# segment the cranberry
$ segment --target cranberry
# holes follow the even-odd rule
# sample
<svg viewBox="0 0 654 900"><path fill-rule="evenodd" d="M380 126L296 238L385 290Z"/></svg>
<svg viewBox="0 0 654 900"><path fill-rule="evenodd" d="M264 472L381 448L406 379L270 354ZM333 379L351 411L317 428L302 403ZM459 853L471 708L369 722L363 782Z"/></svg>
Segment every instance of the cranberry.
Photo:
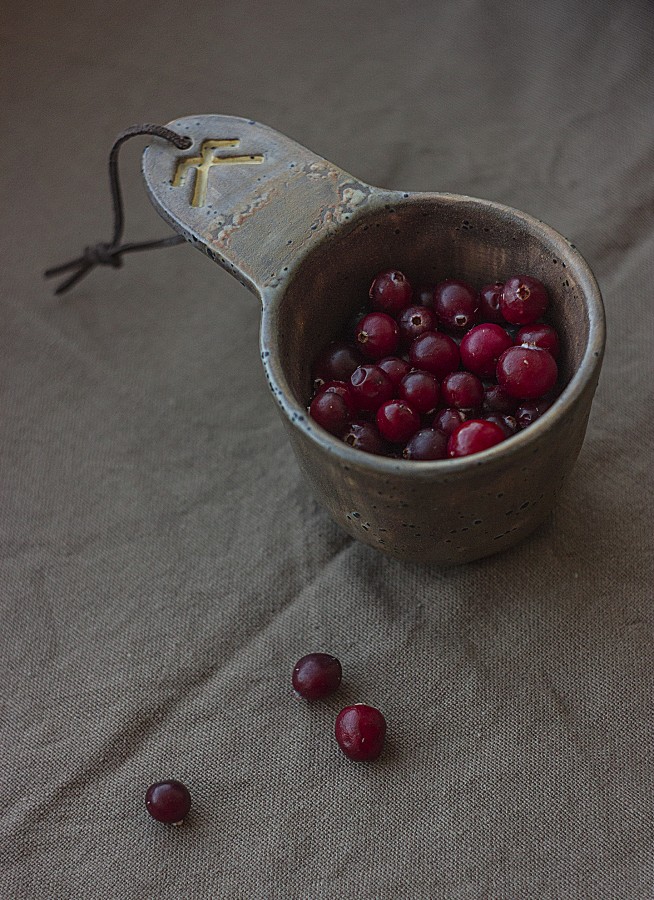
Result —
<svg viewBox="0 0 654 900"><path fill-rule="evenodd" d="M355 449L377 455L383 455L386 450L386 444L375 425L369 422L361 420L355 420L348 425L342 437L343 441Z"/></svg>
<svg viewBox="0 0 654 900"><path fill-rule="evenodd" d="M322 393L326 392L339 394L345 401L352 411L356 410L356 405L351 385L349 381L335 381L326 382L317 393Z"/></svg>
<svg viewBox="0 0 654 900"><path fill-rule="evenodd" d="M438 380L430 373L419 370L415 370L406 375L402 380L399 386L399 396L410 404L419 414L427 414L432 413L437 409L440 397L440 388Z"/></svg>
<svg viewBox="0 0 654 900"><path fill-rule="evenodd" d="M453 407L457 409L476 409L481 407L484 395L484 389L480 380L474 375L468 372L452 372L443 379L441 386L443 403L448 407Z"/></svg>
<svg viewBox="0 0 654 900"><path fill-rule="evenodd" d="M479 313L479 318L483 321L498 324L502 324L506 321L501 313L500 302L504 285L500 281L486 285L481 288L479 298L480 302Z"/></svg>
<svg viewBox="0 0 654 900"><path fill-rule="evenodd" d="M356 341L359 349L367 358L378 359L393 353L397 349L399 342L399 330L396 321L384 312L374 312L367 315L359 322L356 332Z"/></svg>
<svg viewBox="0 0 654 900"><path fill-rule="evenodd" d="M527 402L520 405L515 411L515 418L519 427L523 429L532 424L539 418L551 407L553 400L547 399Z"/></svg>
<svg viewBox="0 0 654 900"><path fill-rule="evenodd" d="M534 324L524 326L517 331L514 341L516 345L545 350L551 353L555 360L559 357L560 347L558 332L551 326L546 324Z"/></svg>
<svg viewBox="0 0 654 900"><path fill-rule="evenodd" d="M361 355L353 345L343 342L332 342L320 355L314 364L313 371L314 387L319 388L326 382L336 380L347 381L356 368L363 362Z"/></svg>
<svg viewBox="0 0 654 900"><path fill-rule="evenodd" d="M364 704L356 704L342 709L337 717L335 725L335 736L340 748L347 757L355 761L375 761L380 755L383 748L386 732L386 722L384 717L378 709Z"/></svg>
<svg viewBox="0 0 654 900"><path fill-rule="evenodd" d="M447 455L447 437L444 433L433 428L424 428L415 433L410 439L403 450L403 455L404 459L422 461L444 459Z"/></svg>
<svg viewBox="0 0 654 900"><path fill-rule="evenodd" d="M292 676L293 687L297 694L303 698L309 700L321 699L335 692L340 685L342 677L342 669L339 660L327 653L311 653L301 658L295 665Z"/></svg>
<svg viewBox="0 0 654 900"><path fill-rule="evenodd" d="M180 824L188 814L191 806L191 796L185 785L175 779L152 784L147 790L145 797L145 805L150 815L159 822L170 824Z"/></svg>
<svg viewBox="0 0 654 900"><path fill-rule="evenodd" d="M544 285L537 279L529 276L520 275L510 278L504 285L500 305L503 316L509 322L516 325L531 324L541 317L546 311L549 301L547 291Z"/></svg>
<svg viewBox="0 0 654 900"><path fill-rule="evenodd" d="M437 284L434 290L434 309L440 323L446 328L457 331L462 331L471 326L475 320L479 306L479 299L477 294L469 284L460 281L452 280L447 280Z"/></svg>
<svg viewBox="0 0 654 900"><path fill-rule="evenodd" d="M506 331L497 324L489 323L483 323L472 328L461 340L460 351L462 365L471 372L480 377L494 377L498 358L513 343Z"/></svg>
<svg viewBox="0 0 654 900"><path fill-rule="evenodd" d="M453 457L461 457L477 453L487 449L499 443L505 439L505 434L503 429L495 423L477 419L471 419L457 427L448 440L448 456Z"/></svg>
<svg viewBox="0 0 654 900"><path fill-rule="evenodd" d="M434 330L436 325L435 316L432 310L427 307L421 306L408 306L400 314L398 318L398 323L400 334L400 342L402 347L408 348L416 337L425 332Z"/></svg>
<svg viewBox="0 0 654 900"><path fill-rule="evenodd" d="M393 399L382 404L377 411L377 426L382 436L392 443L403 444L420 428L420 418L417 412L407 403L403 400Z"/></svg>
<svg viewBox="0 0 654 900"><path fill-rule="evenodd" d="M486 412L495 413L510 414L514 412L517 404L517 400L505 394L501 387L496 384L491 384L484 387L484 395L483 408Z"/></svg>
<svg viewBox="0 0 654 900"><path fill-rule="evenodd" d="M551 390L556 383L558 371L556 362L548 351L514 346L505 351L499 359L497 367L497 381L505 393L518 399L538 399Z"/></svg>
<svg viewBox="0 0 654 900"><path fill-rule="evenodd" d="M397 313L411 303L412 293L412 287L409 281L403 273L397 270L389 270L378 274L373 281L369 291L369 295L373 309L392 314Z"/></svg>
<svg viewBox="0 0 654 900"><path fill-rule="evenodd" d="M346 399L343 395L332 390L321 390L313 399L309 408L310 415L318 424L332 435L341 436L351 418L354 411L350 402L350 398Z"/></svg>
<svg viewBox="0 0 654 900"><path fill-rule="evenodd" d="M449 407L444 409L439 412L433 421L432 426L443 433L447 437L463 422L466 420L466 414L461 410Z"/></svg>
<svg viewBox="0 0 654 900"><path fill-rule="evenodd" d="M513 416L496 413L492 413L484 417L486 421L496 424L504 431L506 437L509 437L516 433L518 429L518 424L516 420Z"/></svg>
<svg viewBox="0 0 654 900"><path fill-rule="evenodd" d="M391 356L378 360L376 364L389 376L395 387L397 387L401 381L411 370L411 365L407 362L399 357L395 356Z"/></svg>
<svg viewBox="0 0 654 900"><path fill-rule="evenodd" d="M459 348L452 338L439 332L426 332L417 338L410 347L409 354L410 360L414 367L429 372L439 379L458 369L460 361Z"/></svg>
<svg viewBox="0 0 654 900"><path fill-rule="evenodd" d="M434 290L433 286L423 284L416 287L414 294L415 302L419 305L424 307L433 308L434 298Z"/></svg>
<svg viewBox="0 0 654 900"><path fill-rule="evenodd" d="M382 403L392 398L394 391L393 383L385 372L376 365L364 364L356 369L351 376L350 381L358 408L364 410L375 412Z"/></svg>

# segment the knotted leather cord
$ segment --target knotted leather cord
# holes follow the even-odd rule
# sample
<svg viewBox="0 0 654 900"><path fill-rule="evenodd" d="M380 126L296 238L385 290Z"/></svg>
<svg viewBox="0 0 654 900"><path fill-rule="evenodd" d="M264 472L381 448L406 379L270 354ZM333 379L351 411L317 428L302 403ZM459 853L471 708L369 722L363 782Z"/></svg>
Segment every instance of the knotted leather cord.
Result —
<svg viewBox="0 0 654 900"><path fill-rule="evenodd" d="M108 243L102 242L86 247L82 256L58 266L45 270L44 277L52 277L74 269L74 273L60 284L54 292L57 296L70 289L97 265L109 265L117 269L123 264L122 255L130 252L171 246L181 243L186 239L179 235L173 235L161 239L135 243L121 243L124 229L124 213L118 166L119 149L126 140L139 135L152 135L168 141L181 150L188 149L192 143L191 137L181 135L163 126L152 124L134 125L120 133L112 146L109 157L109 176L114 215L114 228L112 240Z"/></svg>

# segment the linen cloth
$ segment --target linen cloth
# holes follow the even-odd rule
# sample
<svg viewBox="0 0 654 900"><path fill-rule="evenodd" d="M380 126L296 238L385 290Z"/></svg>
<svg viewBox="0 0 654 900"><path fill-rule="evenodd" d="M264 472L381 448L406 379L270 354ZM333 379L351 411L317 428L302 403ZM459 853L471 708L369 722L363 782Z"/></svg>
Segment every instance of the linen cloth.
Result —
<svg viewBox="0 0 654 900"><path fill-rule="evenodd" d="M654 11L644 2L463 2L196 3L55 0L7 6L3 13L1 351L1 732L0 898L76 898L626 898L654 898L652 515L652 285L654 281ZM222 270L186 245L128 257L122 270L99 269L59 300L41 272L112 233L105 160L114 135L131 124L197 113L230 113L263 121L369 183L402 190L446 190L504 202L545 220L577 245L595 271L605 298L610 340L583 453L549 522L513 551L459 568L441 569L391 561L340 533L302 483L258 361L258 302ZM387 752L375 765L355 765L340 754L332 734L337 709L357 700L381 707L388 720ZM311 706L292 697L289 678L296 658L315 649L337 654L346 674L339 696ZM138 139L121 154L129 241L169 234L147 201L140 177ZM148 783L168 777L184 780L193 794L193 812L179 829L149 819L142 800Z"/></svg>

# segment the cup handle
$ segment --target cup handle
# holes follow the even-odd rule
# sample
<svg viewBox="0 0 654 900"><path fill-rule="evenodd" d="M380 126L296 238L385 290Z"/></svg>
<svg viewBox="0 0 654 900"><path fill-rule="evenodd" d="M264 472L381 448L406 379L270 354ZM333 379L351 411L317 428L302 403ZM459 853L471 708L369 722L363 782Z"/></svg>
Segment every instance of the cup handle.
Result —
<svg viewBox="0 0 654 900"><path fill-rule="evenodd" d="M150 199L161 216L177 231L266 302L266 296L283 282L290 269L317 243L344 224L361 208L376 189L362 182L278 132L255 121L230 116L208 115L180 118L167 127L194 140L190 148L182 153L167 142L154 142L144 151L142 169Z"/></svg>

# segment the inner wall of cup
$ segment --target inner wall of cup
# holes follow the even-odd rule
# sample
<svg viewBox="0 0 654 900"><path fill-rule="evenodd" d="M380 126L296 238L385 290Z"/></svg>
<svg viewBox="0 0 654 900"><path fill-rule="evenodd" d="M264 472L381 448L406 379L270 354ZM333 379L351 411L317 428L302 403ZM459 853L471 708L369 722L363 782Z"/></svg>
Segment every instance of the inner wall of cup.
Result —
<svg viewBox="0 0 654 900"><path fill-rule="evenodd" d="M516 273L537 276L546 286L552 299L548 317L561 335L562 349L559 365L561 382L567 383L580 365L589 339L589 321L583 294L575 272L574 251L558 236L540 232L514 212L473 200L439 197L409 199L392 206L388 204L361 216L355 223L345 226L318 246L296 271L276 310L279 359L286 378L298 404L306 405L311 395L311 369L313 361L330 340L337 338L348 321L365 304L372 279L379 272L393 267L402 271L414 285L435 283L448 278L466 280L477 288L492 281L504 281Z"/></svg>

